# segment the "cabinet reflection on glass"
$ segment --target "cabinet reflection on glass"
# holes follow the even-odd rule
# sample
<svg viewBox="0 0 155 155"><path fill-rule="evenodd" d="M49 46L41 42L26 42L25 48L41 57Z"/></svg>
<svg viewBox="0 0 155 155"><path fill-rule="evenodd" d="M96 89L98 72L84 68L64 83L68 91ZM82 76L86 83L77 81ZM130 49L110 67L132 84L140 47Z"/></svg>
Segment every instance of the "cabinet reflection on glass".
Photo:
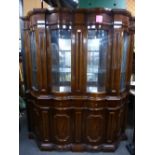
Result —
<svg viewBox="0 0 155 155"><path fill-rule="evenodd" d="M52 90L55 91L62 92L66 92L71 91L71 31L69 30L51 30L51 48L52 54L51 52L52 58L52 71L51 69L52 75Z"/></svg>
<svg viewBox="0 0 155 155"><path fill-rule="evenodd" d="M127 63L126 65L127 60L127 56L128 48L129 45L128 44L129 40L128 42L129 36L125 31L123 37L123 41L124 43L123 44L122 57L121 71L121 75L120 88L122 91L125 89L126 85L125 86L126 75L125 77L126 73L126 67Z"/></svg>
<svg viewBox="0 0 155 155"><path fill-rule="evenodd" d="M30 41L31 55L32 70L32 87L36 89L38 89L37 73L37 62L36 58L37 60L36 49L36 36L34 31L31 31L30 34Z"/></svg>
<svg viewBox="0 0 155 155"><path fill-rule="evenodd" d="M106 59L108 48L108 35L107 31L101 30L88 30L88 36L87 53L87 91L90 92L100 92L105 91L106 75Z"/></svg>

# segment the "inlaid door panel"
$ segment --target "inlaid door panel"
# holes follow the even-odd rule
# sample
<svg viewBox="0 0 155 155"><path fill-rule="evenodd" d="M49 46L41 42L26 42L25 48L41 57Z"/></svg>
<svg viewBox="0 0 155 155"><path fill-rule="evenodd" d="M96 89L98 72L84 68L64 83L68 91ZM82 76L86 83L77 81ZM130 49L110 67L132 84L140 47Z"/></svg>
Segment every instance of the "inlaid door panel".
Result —
<svg viewBox="0 0 155 155"><path fill-rule="evenodd" d="M81 142L83 137L82 134L82 124L83 116L82 111L76 111L75 114L75 131L74 129L75 133L75 136L74 134L75 141L76 143L80 143Z"/></svg>
<svg viewBox="0 0 155 155"><path fill-rule="evenodd" d="M36 135L40 140L41 138L41 129L40 118L40 114L39 109L35 108L33 110L33 116L34 122L33 120L34 125L33 123L34 127L34 131Z"/></svg>
<svg viewBox="0 0 155 155"><path fill-rule="evenodd" d="M50 132L49 117L49 111L48 110L44 110L41 112L42 124L42 132L43 140L46 142L50 141Z"/></svg>
<svg viewBox="0 0 155 155"><path fill-rule="evenodd" d="M61 111L62 112L58 112L53 115L53 131L54 141L56 142L63 143L70 142L70 141L72 137L72 125L71 118L70 114L66 113Z"/></svg>
<svg viewBox="0 0 155 155"><path fill-rule="evenodd" d="M98 143L104 140L105 128L105 122L104 113L101 111L90 111L92 112L88 112L88 113L85 120L85 127L86 141L90 143Z"/></svg>
<svg viewBox="0 0 155 155"><path fill-rule="evenodd" d="M120 134L120 132L122 121L122 112L124 112L119 109L116 110L110 110L108 111L108 115L107 130L107 142L110 143L111 143L117 139L119 134Z"/></svg>
<svg viewBox="0 0 155 155"><path fill-rule="evenodd" d="M121 133L121 130L123 122L123 109L121 109L118 114L118 118L117 129L117 136L119 137Z"/></svg>
<svg viewBox="0 0 155 155"><path fill-rule="evenodd" d="M34 130L34 119L30 119L33 118L33 102L35 101L28 99L27 100L27 114L28 128L29 132L33 132Z"/></svg>

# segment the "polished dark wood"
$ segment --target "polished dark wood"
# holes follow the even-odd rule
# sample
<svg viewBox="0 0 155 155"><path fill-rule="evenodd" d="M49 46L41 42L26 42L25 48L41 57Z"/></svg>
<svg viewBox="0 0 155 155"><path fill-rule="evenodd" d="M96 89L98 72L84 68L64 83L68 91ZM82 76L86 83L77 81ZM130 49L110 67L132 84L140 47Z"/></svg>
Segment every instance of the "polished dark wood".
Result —
<svg viewBox="0 0 155 155"><path fill-rule="evenodd" d="M35 138L40 149L43 150L61 150L84 151L115 151L125 134L127 114L127 104L129 91L128 87L131 74L134 32L133 19L128 11L124 10L88 9L78 9L74 10L60 9L55 9L51 11L44 9L35 9L28 13L27 17L23 18L25 25L24 33L26 68L26 87L28 120L29 136ZM88 26L91 26L95 24L96 29L102 29L107 31L108 45L108 51L106 65L106 87L104 92L87 92L86 89L87 51L87 42ZM54 92L51 85L53 78L51 71L53 65L51 52L50 35L50 30L60 29L64 25L72 27L71 32L71 92ZM123 33L125 32L129 35L126 63L126 67L125 90L120 90L122 54L123 42ZM30 43L30 33L34 31L36 47L37 79L38 88L33 87L32 72L31 50ZM102 22L96 22L96 15L102 16ZM119 23L119 28L115 28L116 24Z"/></svg>

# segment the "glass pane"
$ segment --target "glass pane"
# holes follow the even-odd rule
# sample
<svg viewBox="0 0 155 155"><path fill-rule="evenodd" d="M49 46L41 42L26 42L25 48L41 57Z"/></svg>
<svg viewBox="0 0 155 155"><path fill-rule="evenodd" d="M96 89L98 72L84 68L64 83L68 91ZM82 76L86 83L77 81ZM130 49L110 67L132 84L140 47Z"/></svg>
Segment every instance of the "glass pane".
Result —
<svg viewBox="0 0 155 155"><path fill-rule="evenodd" d="M129 37L127 33L124 33L123 40L124 40L123 49L122 57L121 72L121 77L120 88L121 90L125 89L125 85L126 73L126 69L127 55L128 46L129 42L128 39Z"/></svg>
<svg viewBox="0 0 155 155"><path fill-rule="evenodd" d="M53 91L64 92L70 92L71 90L71 31L69 30L51 30L51 36L52 60L52 89Z"/></svg>
<svg viewBox="0 0 155 155"><path fill-rule="evenodd" d="M105 91L106 73L106 61L108 46L108 34L106 31L102 30L88 30L88 34L87 55L87 91L90 92L100 92Z"/></svg>
<svg viewBox="0 0 155 155"><path fill-rule="evenodd" d="M36 50L36 38L35 33L36 32L32 31L30 37L30 42L31 54L32 68L32 86L36 88L37 89L38 89L37 76L37 64L36 57L37 59Z"/></svg>

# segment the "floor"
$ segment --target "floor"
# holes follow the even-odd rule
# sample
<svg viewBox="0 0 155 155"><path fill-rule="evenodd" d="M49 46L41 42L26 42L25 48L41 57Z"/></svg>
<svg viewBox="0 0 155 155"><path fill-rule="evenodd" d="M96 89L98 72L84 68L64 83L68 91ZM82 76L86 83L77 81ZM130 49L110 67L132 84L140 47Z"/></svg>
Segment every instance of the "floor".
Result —
<svg viewBox="0 0 155 155"><path fill-rule="evenodd" d="M66 152L59 152L53 151L49 152L45 151L40 151L35 142L33 139L29 139L28 137L27 124L26 115L24 114L20 121L21 128L19 136L19 155L130 155L127 149L126 150L126 145L131 141L132 137L132 129L130 129L126 130L127 135L128 137L128 141L122 141L120 144L120 145L116 151L112 153L102 152L97 153L85 152L80 153Z"/></svg>

